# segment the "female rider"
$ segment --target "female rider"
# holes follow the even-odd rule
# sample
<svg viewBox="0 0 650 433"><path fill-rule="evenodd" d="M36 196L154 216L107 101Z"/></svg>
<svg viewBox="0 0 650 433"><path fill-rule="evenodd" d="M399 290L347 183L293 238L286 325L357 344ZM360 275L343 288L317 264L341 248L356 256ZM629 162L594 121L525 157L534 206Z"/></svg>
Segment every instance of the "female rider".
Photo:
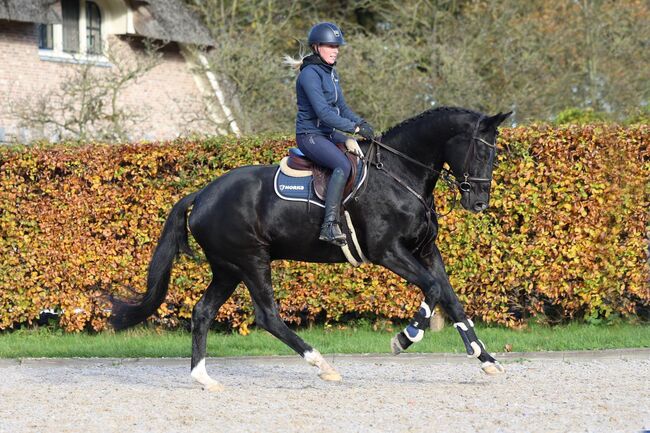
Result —
<svg viewBox="0 0 650 433"><path fill-rule="evenodd" d="M323 22L313 26L308 35L308 43L313 53L302 60L296 86L298 111L296 121L296 136L298 148L311 160L332 170L332 175L328 184L325 205L325 216L318 239L340 246L346 245L346 238L340 229L340 209L343 191L351 170L351 165L344 153L338 149L335 143L346 143L348 137L340 132L357 133L367 139L372 139L374 135L373 128L364 120L348 107L343 96L335 66L340 46L345 45L342 32L335 24ZM360 154L360 150L355 141L349 150Z"/></svg>

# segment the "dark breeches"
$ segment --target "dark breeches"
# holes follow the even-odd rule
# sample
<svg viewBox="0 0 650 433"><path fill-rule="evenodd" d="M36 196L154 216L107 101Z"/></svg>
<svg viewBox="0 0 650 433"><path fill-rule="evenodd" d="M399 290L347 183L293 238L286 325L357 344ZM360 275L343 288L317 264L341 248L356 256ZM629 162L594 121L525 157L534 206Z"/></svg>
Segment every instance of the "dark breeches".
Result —
<svg viewBox="0 0 650 433"><path fill-rule="evenodd" d="M297 140L298 148L310 159L320 165L328 168L332 170L339 168L343 170L346 180L351 172L351 165L348 159L343 152L336 147L335 142L344 143L348 137L338 132L335 132L328 137L314 134L297 134Z"/></svg>

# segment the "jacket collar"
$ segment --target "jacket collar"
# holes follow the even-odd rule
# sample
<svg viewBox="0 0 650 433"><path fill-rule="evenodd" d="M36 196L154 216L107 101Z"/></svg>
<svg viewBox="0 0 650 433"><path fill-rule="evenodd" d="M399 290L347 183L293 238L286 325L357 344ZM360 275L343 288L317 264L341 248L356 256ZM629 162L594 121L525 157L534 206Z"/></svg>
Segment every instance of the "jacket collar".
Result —
<svg viewBox="0 0 650 433"><path fill-rule="evenodd" d="M304 69L306 66L314 64L315 65L319 65L329 70L333 69L336 63L333 65L328 64L325 62L323 60L319 55L315 54L311 54L303 59L302 65L300 66L300 70Z"/></svg>

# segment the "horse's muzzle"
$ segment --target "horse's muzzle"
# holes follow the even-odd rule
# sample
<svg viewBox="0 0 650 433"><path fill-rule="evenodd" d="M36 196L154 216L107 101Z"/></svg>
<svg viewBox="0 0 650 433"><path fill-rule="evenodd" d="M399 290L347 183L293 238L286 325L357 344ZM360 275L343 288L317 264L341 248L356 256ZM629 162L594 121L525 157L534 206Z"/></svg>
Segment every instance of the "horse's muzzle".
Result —
<svg viewBox="0 0 650 433"><path fill-rule="evenodd" d="M486 202L478 201L473 204L473 206L472 210L475 212L481 212L487 209L488 205Z"/></svg>
<svg viewBox="0 0 650 433"><path fill-rule="evenodd" d="M484 193L474 194L470 193L466 193L461 195L461 199L460 201L463 208L473 213L478 213L483 211L487 209L489 204L489 195Z"/></svg>

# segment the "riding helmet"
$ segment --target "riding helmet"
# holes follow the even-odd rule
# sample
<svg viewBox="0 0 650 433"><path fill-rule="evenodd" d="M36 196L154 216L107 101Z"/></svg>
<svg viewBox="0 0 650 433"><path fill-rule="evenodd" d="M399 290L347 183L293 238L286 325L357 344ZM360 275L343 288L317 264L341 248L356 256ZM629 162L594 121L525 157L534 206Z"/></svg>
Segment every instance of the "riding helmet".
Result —
<svg viewBox="0 0 650 433"><path fill-rule="evenodd" d="M343 37L343 32L335 24L327 22L322 22L313 26L310 31L308 37L308 43L310 46L314 44L322 44L345 45L345 41Z"/></svg>

